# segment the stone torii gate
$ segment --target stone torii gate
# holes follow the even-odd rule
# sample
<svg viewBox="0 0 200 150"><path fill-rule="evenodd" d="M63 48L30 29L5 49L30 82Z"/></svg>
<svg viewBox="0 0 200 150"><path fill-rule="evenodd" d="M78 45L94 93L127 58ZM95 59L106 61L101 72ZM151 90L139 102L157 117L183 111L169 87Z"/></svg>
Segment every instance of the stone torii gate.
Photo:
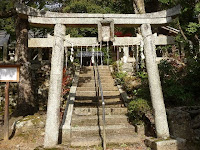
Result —
<svg viewBox="0 0 200 150"><path fill-rule="evenodd" d="M59 116L61 93L62 77L62 73L64 57L64 53L65 35L66 27L98 27L99 31L99 35L98 42L107 41L114 41L114 26L127 27L140 27L141 29L144 45L144 50L146 58L146 63L148 75L149 85L155 118L155 121L157 137L164 138L169 138L169 131L166 114L162 91L158 69L156 62L156 58L155 45L152 34L151 25L157 25L166 24L173 20L174 16L180 13L180 6L167 10L159 12L143 14L97 14L75 13L60 13L45 11L40 11L36 9L22 5L18 5L16 9L20 17L27 19L31 25L39 27L54 27L53 49L52 54L51 65L50 84L48 100L47 113L47 117L45 131L44 147L52 147L58 144L59 128Z"/></svg>

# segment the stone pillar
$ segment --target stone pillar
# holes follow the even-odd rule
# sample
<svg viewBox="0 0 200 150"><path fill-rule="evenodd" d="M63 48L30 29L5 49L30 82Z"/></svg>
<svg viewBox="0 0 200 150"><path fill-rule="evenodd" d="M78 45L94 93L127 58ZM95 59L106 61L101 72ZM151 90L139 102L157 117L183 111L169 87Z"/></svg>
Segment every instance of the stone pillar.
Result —
<svg viewBox="0 0 200 150"><path fill-rule="evenodd" d="M139 47L140 46L136 45L135 54L136 61L135 66L136 64L136 70L138 73L139 69Z"/></svg>
<svg viewBox="0 0 200 150"><path fill-rule="evenodd" d="M153 108L154 112L155 122L157 137L160 138L167 138L171 135L169 135L169 131L166 113L163 96L160 79L157 63L156 65L156 54L155 47L153 41L152 33L150 24L144 24L142 25L141 26L141 30L144 41L144 50L146 58L146 64L148 76L149 84L150 91Z"/></svg>
<svg viewBox="0 0 200 150"><path fill-rule="evenodd" d="M124 54L123 59L124 63L127 63L127 61L129 57L129 47L125 47L123 48Z"/></svg>
<svg viewBox="0 0 200 150"><path fill-rule="evenodd" d="M60 103L61 97L62 81L63 73L64 53L64 41L66 28L65 26L60 24L56 24L54 28L54 41L52 53L51 65L50 84L48 99L47 112L47 116L45 130L44 148L52 147L56 146L58 143L59 130L60 120Z"/></svg>

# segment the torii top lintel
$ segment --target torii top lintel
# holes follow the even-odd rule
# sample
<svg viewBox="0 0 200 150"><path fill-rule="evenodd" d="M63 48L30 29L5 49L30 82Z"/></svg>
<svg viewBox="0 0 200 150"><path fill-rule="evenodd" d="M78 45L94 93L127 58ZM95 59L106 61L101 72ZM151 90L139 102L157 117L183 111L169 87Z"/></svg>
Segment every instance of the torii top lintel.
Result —
<svg viewBox="0 0 200 150"><path fill-rule="evenodd" d="M170 9L158 12L142 14L98 14L78 13L62 13L39 10L25 5L19 4L18 3L16 9L18 13L21 17L29 18L28 19L28 20L31 25L38 26L53 26L56 24L64 24L70 26L86 26L88 27L93 26L97 26L98 22L104 19L112 19L114 22L115 26L137 26L143 24L148 24L157 25L166 24L170 22L174 16L178 15L179 14L181 9L180 5L177 6Z"/></svg>

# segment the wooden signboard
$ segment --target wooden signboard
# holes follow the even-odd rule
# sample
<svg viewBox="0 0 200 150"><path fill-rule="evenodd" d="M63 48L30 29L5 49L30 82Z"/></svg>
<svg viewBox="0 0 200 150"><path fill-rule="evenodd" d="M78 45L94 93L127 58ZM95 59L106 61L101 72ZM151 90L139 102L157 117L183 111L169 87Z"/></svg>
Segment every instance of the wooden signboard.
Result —
<svg viewBox="0 0 200 150"><path fill-rule="evenodd" d="M9 140L9 83L12 82L19 82L19 77L20 65L0 65L0 82L6 82L5 91L5 104L4 121L4 140Z"/></svg>
<svg viewBox="0 0 200 150"><path fill-rule="evenodd" d="M19 82L19 75L20 65L0 65L0 82Z"/></svg>

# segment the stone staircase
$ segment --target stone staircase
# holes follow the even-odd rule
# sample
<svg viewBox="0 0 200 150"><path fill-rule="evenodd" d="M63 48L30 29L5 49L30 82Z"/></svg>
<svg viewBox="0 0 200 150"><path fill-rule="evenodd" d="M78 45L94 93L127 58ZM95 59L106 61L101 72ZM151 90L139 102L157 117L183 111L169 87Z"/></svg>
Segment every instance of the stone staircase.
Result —
<svg viewBox="0 0 200 150"><path fill-rule="evenodd" d="M96 96L94 74L93 67L84 67L80 72L79 80L76 93L76 97L74 103L74 109L72 117L71 128L71 147L87 146L102 145L102 133L103 129L102 118L102 113L101 98L98 99ZM106 140L107 144L124 144L124 143L128 144L137 143L141 142L141 140L135 132L135 128L128 123L128 119L126 115L128 109L124 105L123 101L120 98L120 94L117 87L114 85L114 81L111 75L109 68L106 66L99 66L99 70L101 78L102 85L105 102L106 126Z"/></svg>

